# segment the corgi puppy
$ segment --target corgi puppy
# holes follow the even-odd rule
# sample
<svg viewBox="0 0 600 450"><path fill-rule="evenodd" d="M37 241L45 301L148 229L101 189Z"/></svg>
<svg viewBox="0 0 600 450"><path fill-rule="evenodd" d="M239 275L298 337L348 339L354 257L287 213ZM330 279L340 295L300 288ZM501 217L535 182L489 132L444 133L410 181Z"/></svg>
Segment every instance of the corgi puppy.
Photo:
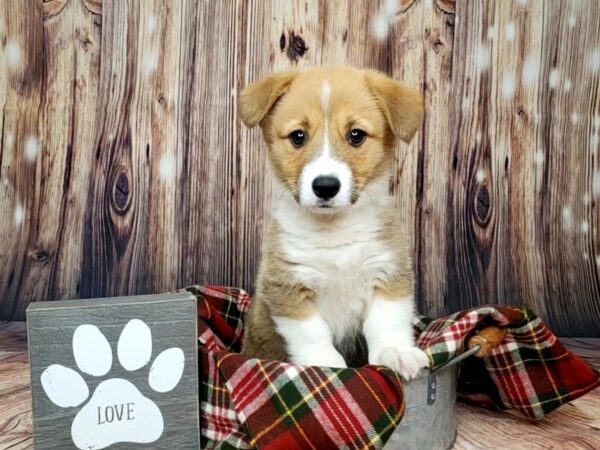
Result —
<svg viewBox="0 0 600 450"><path fill-rule="evenodd" d="M242 90L240 103L242 120L249 127L261 125L275 179L272 218L265 239L254 300L247 317L243 353L251 357L282 360L302 365L345 367L355 358L361 340L367 345L368 363L389 366L407 379L415 377L421 368L428 365L428 356L415 345L411 323L414 315L414 275L410 241L402 235L389 191L389 179L396 137L408 143L422 123L423 103L419 92L378 72L347 67L331 67L279 73L258 81Z"/></svg>

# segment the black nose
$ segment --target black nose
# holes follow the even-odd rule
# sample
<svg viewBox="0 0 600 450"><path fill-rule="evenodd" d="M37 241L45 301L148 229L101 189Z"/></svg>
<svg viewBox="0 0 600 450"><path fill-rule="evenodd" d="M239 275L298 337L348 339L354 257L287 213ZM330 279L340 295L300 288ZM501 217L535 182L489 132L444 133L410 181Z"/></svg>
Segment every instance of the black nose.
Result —
<svg viewBox="0 0 600 450"><path fill-rule="evenodd" d="M340 182L336 177L332 176L319 176L313 180L312 187L313 191L317 197L322 199L327 200L334 197L339 191L341 186Z"/></svg>

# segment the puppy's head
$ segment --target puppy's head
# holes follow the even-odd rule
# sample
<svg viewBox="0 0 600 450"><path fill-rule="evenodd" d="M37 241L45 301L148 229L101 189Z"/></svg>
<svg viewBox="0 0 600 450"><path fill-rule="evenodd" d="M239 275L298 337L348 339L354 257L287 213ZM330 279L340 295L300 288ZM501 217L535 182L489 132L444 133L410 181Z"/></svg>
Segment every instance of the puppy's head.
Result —
<svg viewBox="0 0 600 450"><path fill-rule="evenodd" d="M423 114L422 97L417 91L376 71L353 69L346 66L280 73L261 80L247 87L241 94L241 118L250 127L260 124L269 149L270 159L278 178L299 204L316 212L334 212L354 204L371 181L385 174L393 159L393 145L396 137L408 143L420 125Z"/></svg>

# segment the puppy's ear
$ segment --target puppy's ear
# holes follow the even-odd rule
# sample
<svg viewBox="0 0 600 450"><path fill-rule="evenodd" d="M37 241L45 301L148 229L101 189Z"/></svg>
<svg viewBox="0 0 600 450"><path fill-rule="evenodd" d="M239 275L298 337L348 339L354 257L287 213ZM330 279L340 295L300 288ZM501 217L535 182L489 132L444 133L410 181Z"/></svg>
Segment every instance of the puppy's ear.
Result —
<svg viewBox="0 0 600 450"><path fill-rule="evenodd" d="M242 91L240 101L240 111L242 120L248 127L252 127L260 123L268 113L276 102L288 89L291 83L296 76L296 72L282 72L263 79L248 86Z"/></svg>
<svg viewBox="0 0 600 450"><path fill-rule="evenodd" d="M419 91L403 83L394 80L379 72L372 70L366 70L365 73L368 86L379 104L394 135L407 143L411 141L412 138L420 126L422 121L424 112L423 103L423 99Z"/></svg>

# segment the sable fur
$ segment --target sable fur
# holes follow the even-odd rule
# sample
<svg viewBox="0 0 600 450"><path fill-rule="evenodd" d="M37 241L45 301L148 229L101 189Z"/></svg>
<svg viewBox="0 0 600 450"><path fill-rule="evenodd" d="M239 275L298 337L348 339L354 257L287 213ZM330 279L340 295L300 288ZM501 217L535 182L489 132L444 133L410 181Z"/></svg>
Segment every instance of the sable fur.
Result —
<svg viewBox="0 0 600 450"><path fill-rule="evenodd" d="M247 319L243 353L249 356L268 359L291 360L287 342L278 332L274 318L290 319L295 324L316 317L323 317L331 329L334 346L350 363L356 355L366 313L373 298L378 298L382 309L394 302L410 302L405 309L412 311L414 280L411 242L401 235L397 215L388 194L390 169L393 161L393 148L396 137L408 143L418 129L423 117L422 99L417 91L378 72L341 67L334 67L276 74L246 88L241 94L241 117L248 126L260 125L269 148L269 158L276 176L272 218L265 237L255 296ZM352 176L352 189L348 205L323 213L301 205L303 169L322 153L324 147L330 149L331 157L348 167ZM347 132L353 128L365 129L368 137L358 150L347 142ZM301 150L290 145L288 135L298 127L307 131L308 141Z"/></svg>

